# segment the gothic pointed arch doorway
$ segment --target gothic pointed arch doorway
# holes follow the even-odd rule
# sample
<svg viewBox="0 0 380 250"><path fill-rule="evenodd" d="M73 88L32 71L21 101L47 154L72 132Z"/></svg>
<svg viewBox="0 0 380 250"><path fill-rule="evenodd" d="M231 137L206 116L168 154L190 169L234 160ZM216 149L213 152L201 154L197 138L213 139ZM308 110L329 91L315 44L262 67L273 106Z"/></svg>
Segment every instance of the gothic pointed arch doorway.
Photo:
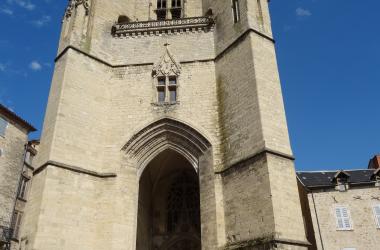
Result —
<svg viewBox="0 0 380 250"><path fill-rule="evenodd" d="M201 250L201 245L200 208L199 185L198 174L191 163L184 156L173 150L167 149L155 157L147 166L141 176L139 186L138 212L136 249L143 250L179 250Z"/></svg>
<svg viewBox="0 0 380 250"><path fill-rule="evenodd" d="M168 117L157 120L145 126L131 137L123 147L125 168L135 171L136 175L130 176L136 183L136 190L132 185L130 191L132 204L139 203L129 211L134 220L131 228L134 232L133 249L140 250L187 250L216 249L218 237L217 215L223 213L221 206L217 207L216 201L221 201L221 190L215 176L214 170L213 149L211 140L205 136L204 130Z"/></svg>

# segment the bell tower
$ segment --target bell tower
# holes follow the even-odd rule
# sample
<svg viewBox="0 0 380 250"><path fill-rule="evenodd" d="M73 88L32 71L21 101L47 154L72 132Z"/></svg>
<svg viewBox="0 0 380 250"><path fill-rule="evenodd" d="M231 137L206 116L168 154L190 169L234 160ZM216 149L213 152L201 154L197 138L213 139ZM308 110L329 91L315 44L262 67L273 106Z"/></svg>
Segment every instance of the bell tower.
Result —
<svg viewBox="0 0 380 250"><path fill-rule="evenodd" d="M97 250L206 249L306 249L308 245L305 235L301 212L292 152L290 144L272 34L267 0L70 0L64 14L61 36L44 124L37 163L21 236L29 241L30 249L40 250L63 249Z"/></svg>

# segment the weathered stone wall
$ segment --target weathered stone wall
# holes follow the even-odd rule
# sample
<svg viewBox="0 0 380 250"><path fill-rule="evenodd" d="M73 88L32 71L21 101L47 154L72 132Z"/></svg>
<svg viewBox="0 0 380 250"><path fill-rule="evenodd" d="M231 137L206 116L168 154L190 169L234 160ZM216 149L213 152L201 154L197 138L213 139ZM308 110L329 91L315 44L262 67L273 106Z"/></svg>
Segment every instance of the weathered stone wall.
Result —
<svg viewBox="0 0 380 250"><path fill-rule="evenodd" d="M125 14L140 20L147 20L147 11L132 1L91 1L89 15L85 17L85 9L80 5L77 10L65 23L59 51L63 53L57 62L47 109L38 160L38 167L50 160L72 166L72 171L48 163L45 168L37 170L32 189L25 226L25 237L30 239L31 248L36 250L69 249L97 250L136 249L139 179L144 167L127 154L123 147L132 137L152 123L164 118L171 118L194 129L199 137L205 137L210 144L205 152L199 156L199 168L202 229L202 249L223 248L227 242L252 241L266 237L275 237L298 241L305 240L295 180L294 166L290 158L291 153L273 43L270 39L252 31L257 6L245 0L241 1L241 22L233 25L230 0L199 1L188 1L188 15L200 16L211 6L216 16L216 27L209 31L190 31L120 38L111 37L111 28L119 14ZM166 52L165 43L182 69L178 79L178 102L174 104L156 105L157 92L152 74L153 66ZM116 173L116 177L100 178L101 174L107 172ZM278 157L262 152L265 148L278 152ZM268 15L267 4L263 3L264 15ZM249 158L247 165L235 164ZM65 50L69 44L76 48ZM284 210L283 206L291 208L291 212ZM143 7L147 1L139 1ZM281 248L289 249L286 244Z"/></svg>
<svg viewBox="0 0 380 250"><path fill-rule="evenodd" d="M308 199L310 208L313 227L317 244L317 249L337 249L350 248L376 250L380 244L380 231L377 227L373 211L373 206L380 203L380 198L379 187L372 187L352 188L345 192L341 192L329 189L328 190L314 191L308 194ZM353 226L353 230L347 231L341 231L337 230L335 214L335 205L345 205L349 210Z"/></svg>
<svg viewBox="0 0 380 250"><path fill-rule="evenodd" d="M267 164L267 157L263 155L245 164L226 171L223 175L224 202L225 210L226 230L229 243L242 242L247 242L251 240L262 238L270 238L275 229L273 214L273 208Z"/></svg>
<svg viewBox="0 0 380 250"><path fill-rule="evenodd" d="M116 179L110 179L104 185L103 180L92 179L92 189L79 189L77 185L65 187L65 181L57 182L55 176L72 179L68 172L50 167L37 174L33 182L33 198L30 202L30 211L26 225L25 237L31 238L31 245L39 249L66 249L75 247L75 235L80 234L80 242L88 241L81 249L120 249L127 247L134 250L136 229L138 178L135 165L130 166L123 161L124 153L121 149L134 134L152 122L165 117L170 117L188 124L200 131L213 143L215 149L212 164L220 164L222 158L218 152L218 135L219 131L214 66L213 62L193 62L183 63L181 74L178 79L179 86L178 91L179 103L171 106L160 106L154 105L156 93L152 77L153 61L147 65L112 68L105 65L75 51L69 50L58 64L53 83L49 106L45 120L49 121L51 116L56 116L54 122L45 126L40 149L48 147L49 154L41 154L38 160L40 165L49 160L60 162L99 172L114 172L118 175ZM96 232L93 223L82 217L72 206L83 207L97 211ZM79 196L93 197L94 192L98 194L97 202L84 204L78 199L73 199L72 192L80 190ZM64 230L68 233L54 237L55 241L47 241L51 225L57 225L57 229ZM215 202L206 200L204 206L211 214L215 214ZM164 46L158 44L156 62L165 52ZM63 223L63 218L68 221L81 221L80 226L75 227ZM177 57L184 58L187 52L191 58L191 51L183 49ZM176 57L177 42L169 47ZM73 175L84 178L81 185L87 185L86 175ZM215 225L216 215L206 223ZM73 242L59 246L58 242L66 242L73 238ZM60 217L49 217L49 213L59 213ZM212 226L212 234L216 234L216 226ZM181 38L184 44L187 35ZM81 232L83 227L87 227L86 232ZM52 171L58 173L54 175L48 173ZM216 244L214 235L212 244ZM46 212L38 214L38 210ZM209 178L206 183L213 180Z"/></svg>
<svg viewBox="0 0 380 250"><path fill-rule="evenodd" d="M241 13L241 21L233 25L231 10L229 1L210 1L212 7L216 13L216 26L215 30L216 50L216 71L218 91L222 146L222 150L224 154L223 175L223 186L226 232L230 244L255 244L252 242L274 238L296 243L301 250L307 243L305 235L293 161L285 115L275 53L274 43L269 36L269 30L264 30L266 24L261 26L251 20L257 20L257 1L240 1ZM264 3L261 10L264 16L268 12L268 6ZM269 23L269 19L263 16L263 22ZM261 153L267 149L273 153Z"/></svg>
<svg viewBox="0 0 380 250"><path fill-rule="evenodd" d="M0 157L0 225L10 227L12 216L20 175L22 170L24 153L24 147L27 142L27 131L0 113L0 117L8 121L8 125L6 129L5 136L0 136L0 148L4 151Z"/></svg>

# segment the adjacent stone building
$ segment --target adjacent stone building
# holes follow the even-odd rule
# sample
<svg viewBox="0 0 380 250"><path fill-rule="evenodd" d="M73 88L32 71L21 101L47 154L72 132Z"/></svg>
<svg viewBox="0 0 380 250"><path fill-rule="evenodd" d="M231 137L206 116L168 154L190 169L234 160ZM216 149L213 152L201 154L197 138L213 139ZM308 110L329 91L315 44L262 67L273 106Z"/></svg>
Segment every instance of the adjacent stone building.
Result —
<svg viewBox="0 0 380 250"><path fill-rule="evenodd" d="M70 0L64 16L62 31L32 186L27 205L21 237L26 243L24 249L43 250L121 250L180 249L185 250L212 249L306 249L309 245L306 239L281 90L267 0Z"/></svg>
<svg viewBox="0 0 380 250"><path fill-rule="evenodd" d="M26 197L27 187L26 179L31 177L31 171L28 171L24 166L24 161L29 153L25 153L29 151L28 140L28 133L35 131L34 127L7 108L0 104L0 249L9 249L11 240L18 240L18 230L20 226L23 208L20 204L20 199L24 199ZM19 185L23 182L22 186Z"/></svg>
<svg viewBox="0 0 380 250"><path fill-rule="evenodd" d="M364 170L301 172L298 173L299 187L302 207L308 240L312 245L309 250L328 250L332 249L341 250L378 250L380 245L380 171L379 164L380 157L376 156L370 161L369 168Z"/></svg>

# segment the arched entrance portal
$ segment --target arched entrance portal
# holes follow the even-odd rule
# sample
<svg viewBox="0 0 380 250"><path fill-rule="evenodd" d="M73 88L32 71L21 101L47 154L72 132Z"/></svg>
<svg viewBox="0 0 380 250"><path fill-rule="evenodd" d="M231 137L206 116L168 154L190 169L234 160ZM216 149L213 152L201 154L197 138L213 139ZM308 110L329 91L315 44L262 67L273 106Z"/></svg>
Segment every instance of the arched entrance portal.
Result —
<svg viewBox="0 0 380 250"><path fill-rule="evenodd" d="M137 245L136 249L141 250L201 250L201 242L200 211L199 183L198 175L193 166L187 159L177 152L168 148L155 157L147 166L141 176L139 183L139 187L137 233Z"/></svg>

